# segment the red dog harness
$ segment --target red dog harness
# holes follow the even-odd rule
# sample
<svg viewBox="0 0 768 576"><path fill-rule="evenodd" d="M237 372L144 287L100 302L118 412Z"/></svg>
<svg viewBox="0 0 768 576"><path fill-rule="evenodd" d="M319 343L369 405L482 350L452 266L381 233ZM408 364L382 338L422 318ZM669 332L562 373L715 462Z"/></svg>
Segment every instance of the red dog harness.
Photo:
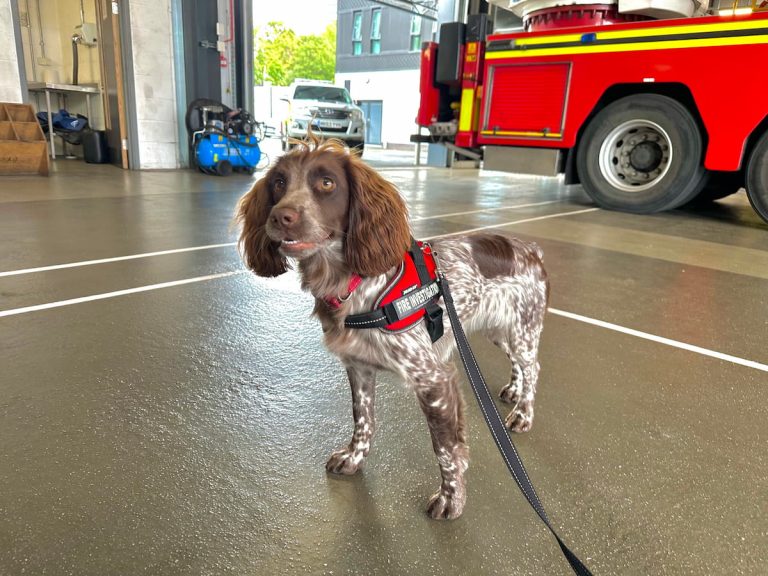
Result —
<svg viewBox="0 0 768 576"><path fill-rule="evenodd" d="M412 240L411 248L405 253L404 258L396 274L377 299L372 312L350 315L345 318L345 326L354 329L379 328L391 332L400 332L410 329L419 321L424 318L432 342L436 342L443 334L442 309L436 303L442 294L436 261L429 244Z"/></svg>

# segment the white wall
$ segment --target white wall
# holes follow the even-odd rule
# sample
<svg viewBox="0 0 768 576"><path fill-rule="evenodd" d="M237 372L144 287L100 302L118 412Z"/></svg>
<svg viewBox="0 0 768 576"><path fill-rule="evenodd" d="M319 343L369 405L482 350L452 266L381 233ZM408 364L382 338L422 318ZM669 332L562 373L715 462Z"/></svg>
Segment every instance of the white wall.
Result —
<svg viewBox="0 0 768 576"><path fill-rule="evenodd" d="M352 73L338 73L335 78L336 84L343 86L346 80L350 80L350 96L355 100L379 100L383 102L382 119L382 143L385 147L392 144L410 144L410 135L416 133L418 128L415 121L419 104L419 70L411 70Z"/></svg>
<svg viewBox="0 0 768 576"><path fill-rule="evenodd" d="M38 81L47 81L66 84L72 84L73 62L71 38L76 26L80 24L80 0L57 0L54 5L46 0L19 1L19 10L23 24L21 31L27 80L31 82ZM79 45L79 68L78 75L80 84L98 84L100 80L99 47ZM95 0L85 0L83 3L85 22L96 23ZM43 60L43 48L41 38L44 44L45 56L47 60ZM28 3L30 14L25 14ZM40 20L38 20L38 3L39 7Z"/></svg>
<svg viewBox="0 0 768 576"><path fill-rule="evenodd" d="M293 88L284 86L273 86L269 85L263 86L258 85L254 87L254 108L251 112L255 120L267 123L274 126L277 126L288 117L288 104L282 99L291 97Z"/></svg>
<svg viewBox="0 0 768 576"><path fill-rule="evenodd" d="M11 0L0 0L0 102L22 102L21 82L19 72L15 37L11 7Z"/></svg>
<svg viewBox="0 0 768 576"><path fill-rule="evenodd" d="M171 169L180 167L178 146L171 10L170 0L130 0L130 13L132 48L140 162L140 169Z"/></svg>

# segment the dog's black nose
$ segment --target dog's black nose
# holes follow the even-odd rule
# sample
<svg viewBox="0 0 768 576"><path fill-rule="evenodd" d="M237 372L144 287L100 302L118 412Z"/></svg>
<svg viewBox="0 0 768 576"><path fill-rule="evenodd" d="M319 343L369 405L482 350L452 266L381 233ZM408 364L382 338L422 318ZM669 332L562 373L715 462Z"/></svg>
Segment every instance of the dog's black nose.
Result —
<svg viewBox="0 0 768 576"><path fill-rule="evenodd" d="M281 208L275 210L272 215L273 224L274 223L281 226L284 228L291 228L299 222L300 218L299 212L292 208Z"/></svg>

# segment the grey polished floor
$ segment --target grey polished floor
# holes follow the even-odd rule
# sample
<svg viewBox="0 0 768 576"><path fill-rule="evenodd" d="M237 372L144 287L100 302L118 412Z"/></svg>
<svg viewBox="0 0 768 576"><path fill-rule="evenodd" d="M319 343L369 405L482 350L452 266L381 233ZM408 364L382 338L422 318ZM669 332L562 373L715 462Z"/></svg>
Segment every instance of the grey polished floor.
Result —
<svg viewBox="0 0 768 576"><path fill-rule="evenodd" d="M309 317L312 303L292 274L268 281L243 272L229 227L235 202L252 182L247 176L216 178L188 171L135 173L60 160L50 178L0 178L0 574L150 575L411 575L568 575L555 542L525 503L505 469L472 399L468 397L471 457L468 504L463 518L449 523L428 520L423 509L439 478L426 425L411 394L393 376L381 375L377 399L379 430L364 473L352 478L327 477L323 468L329 453L350 439L351 411L344 371L321 347L319 326ZM759 575L768 573L768 346L768 228L751 210L742 192L712 205L651 216L636 216L597 210L578 188L565 188L553 180L409 166L407 158L371 150L365 154L407 197L417 238L493 226L498 232L535 240L542 246L554 290L540 354L542 367L534 430L514 439L553 523L597 575ZM505 357L479 338L472 341L489 384L497 390L508 377ZM45 270L26 270L102 259L109 261ZM173 251L120 261L116 257Z"/></svg>

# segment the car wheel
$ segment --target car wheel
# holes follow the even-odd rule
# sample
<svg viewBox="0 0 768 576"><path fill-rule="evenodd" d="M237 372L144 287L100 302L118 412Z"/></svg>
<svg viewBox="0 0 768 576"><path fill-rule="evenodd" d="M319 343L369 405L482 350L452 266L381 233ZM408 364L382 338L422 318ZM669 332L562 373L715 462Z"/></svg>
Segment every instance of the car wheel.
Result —
<svg viewBox="0 0 768 576"><path fill-rule="evenodd" d="M750 156L747 166L745 182L748 198L753 208L764 221L768 222L768 132L766 132L758 141Z"/></svg>
<svg viewBox="0 0 768 576"><path fill-rule="evenodd" d="M694 119L682 104L666 96L647 94L623 98L605 107L590 122L581 138L577 151L577 170L585 192L602 208L638 213L652 213L675 208L691 200L702 189L706 172L702 166L703 148L702 136Z"/></svg>
<svg viewBox="0 0 768 576"><path fill-rule="evenodd" d="M216 165L216 173L220 176L230 176L233 171L233 166L230 161L226 160L220 160Z"/></svg>

